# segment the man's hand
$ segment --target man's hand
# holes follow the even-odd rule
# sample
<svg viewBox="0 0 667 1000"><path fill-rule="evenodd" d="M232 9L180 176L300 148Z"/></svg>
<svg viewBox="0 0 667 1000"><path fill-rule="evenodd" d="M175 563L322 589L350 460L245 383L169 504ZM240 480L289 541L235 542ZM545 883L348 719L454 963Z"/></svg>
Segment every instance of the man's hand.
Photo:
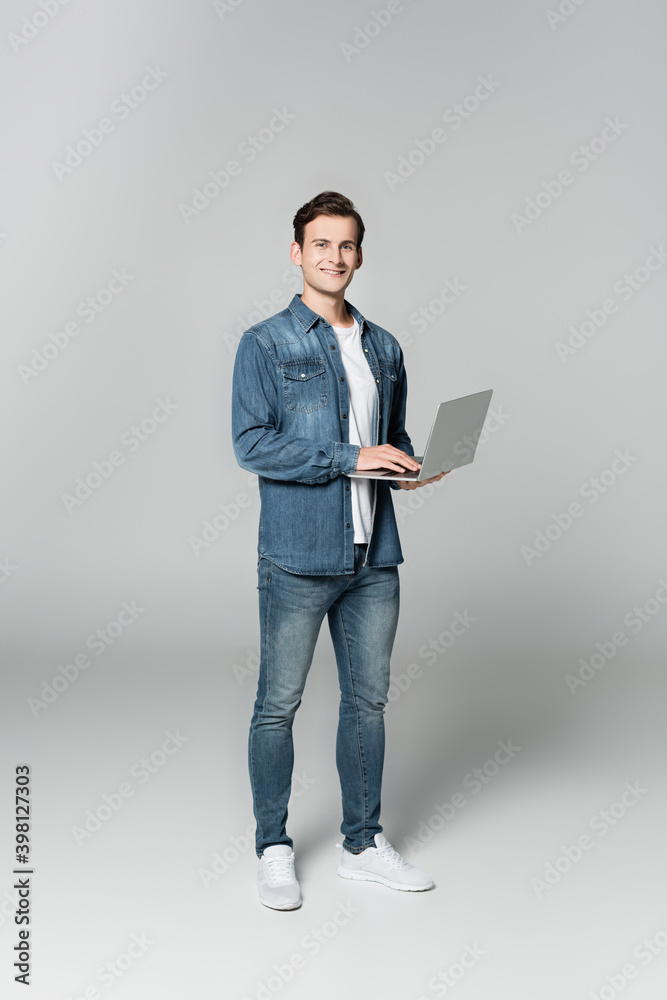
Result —
<svg viewBox="0 0 667 1000"><path fill-rule="evenodd" d="M356 471L365 471L379 469L387 469L398 472L409 471L417 471L422 465L404 451L388 444L360 448L356 467ZM442 472L437 475L419 482L411 480L397 480L399 486L403 489L412 490L437 481L450 472Z"/></svg>
<svg viewBox="0 0 667 1000"><path fill-rule="evenodd" d="M403 451L389 444L360 448L356 467L356 471L366 471L380 469L386 469L397 472L416 471L420 468L420 464L414 458Z"/></svg>
<svg viewBox="0 0 667 1000"><path fill-rule="evenodd" d="M443 472L435 476L419 482L410 480L396 480L401 488L410 490L415 489L440 480L443 476L449 474L450 470Z"/></svg>

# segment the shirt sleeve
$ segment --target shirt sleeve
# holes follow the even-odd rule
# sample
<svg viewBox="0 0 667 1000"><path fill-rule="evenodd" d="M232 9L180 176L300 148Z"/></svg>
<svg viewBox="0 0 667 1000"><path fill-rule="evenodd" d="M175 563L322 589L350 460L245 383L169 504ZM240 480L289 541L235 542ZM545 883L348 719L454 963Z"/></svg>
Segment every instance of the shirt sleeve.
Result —
<svg viewBox="0 0 667 1000"><path fill-rule="evenodd" d="M253 332L247 331L241 336L234 363L232 393L232 439L235 456L240 467L266 478L315 484L322 483L356 470L360 446L339 441L297 437L278 430L281 408L279 403L277 366L263 342Z"/></svg>
<svg viewBox="0 0 667 1000"><path fill-rule="evenodd" d="M400 353L397 376L397 384L394 391L389 423L387 438L388 443L404 451L411 456L414 456L414 449L410 438L405 428L405 421L407 394L407 375L405 369L403 351L399 348ZM402 489L396 480L388 480L390 487L396 490Z"/></svg>

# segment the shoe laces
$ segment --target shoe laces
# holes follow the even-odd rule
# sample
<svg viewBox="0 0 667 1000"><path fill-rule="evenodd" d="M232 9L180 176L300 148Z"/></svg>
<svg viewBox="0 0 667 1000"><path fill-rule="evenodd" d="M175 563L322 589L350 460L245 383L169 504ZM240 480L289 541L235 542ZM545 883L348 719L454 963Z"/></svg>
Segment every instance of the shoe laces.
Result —
<svg viewBox="0 0 667 1000"><path fill-rule="evenodd" d="M388 864L392 867L403 870L414 867L408 862L395 850L391 844L387 844L381 848L374 848L377 857ZM342 844L336 843L335 847L342 847Z"/></svg>
<svg viewBox="0 0 667 1000"><path fill-rule="evenodd" d="M263 859L268 883L273 886L285 882L289 882L293 881L295 877L294 868L294 857L279 857L277 858Z"/></svg>
<svg viewBox="0 0 667 1000"><path fill-rule="evenodd" d="M408 862L395 850L391 844L387 844L382 847L376 849L378 858L387 863L393 868L405 870L413 866Z"/></svg>

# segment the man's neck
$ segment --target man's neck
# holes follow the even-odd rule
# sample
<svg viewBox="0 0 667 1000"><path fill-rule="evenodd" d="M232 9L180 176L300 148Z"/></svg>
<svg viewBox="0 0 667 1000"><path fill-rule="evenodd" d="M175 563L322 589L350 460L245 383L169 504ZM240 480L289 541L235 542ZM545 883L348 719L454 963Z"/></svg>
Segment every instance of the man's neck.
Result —
<svg viewBox="0 0 667 1000"><path fill-rule="evenodd" d="M317 313L333 326L344 327L350 327L354 325L354 317L347 311L343 295L336 297L320 294L308 286L304 286L304 290L300 296L301 300L313 311Z"/></svg>

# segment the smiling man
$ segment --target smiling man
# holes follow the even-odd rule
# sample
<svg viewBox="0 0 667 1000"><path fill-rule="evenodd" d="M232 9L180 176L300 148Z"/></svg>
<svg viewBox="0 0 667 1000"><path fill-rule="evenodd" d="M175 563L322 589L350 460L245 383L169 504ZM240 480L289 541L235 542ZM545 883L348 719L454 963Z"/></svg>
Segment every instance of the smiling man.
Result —
<svg viewBox="0 0 667 1000"><path fill-rule="evenodd" d="M337 661L340 695L336 758L342 797L342 849L337 871L341 877L379 882L393 889L417 891L433 887L432 878L403 859L384 836L380 822L381 788L384 757L384 713L390 680L390 661L400 608L398 566L403 560L390 489L415 489L440 479L446 472L422 482L348 478L354 470L389 469L400 472L419 469L405 425L407 383L401 346L392 334L368 320L343 296L362 260L363 221L351 201L337 192L324 191L300 208L295 216L291 260L302 269L304 287L282 311L243 332L234 364L232 399L232 438L238 465L259 475L260 506L257 566L260 620L260 663L257 695L249 732L248 759L256 827L257 878L260 902L279 910L301 906L292 840L286 830L294 757L292 730L323 619L326 614Z"/></svg>

